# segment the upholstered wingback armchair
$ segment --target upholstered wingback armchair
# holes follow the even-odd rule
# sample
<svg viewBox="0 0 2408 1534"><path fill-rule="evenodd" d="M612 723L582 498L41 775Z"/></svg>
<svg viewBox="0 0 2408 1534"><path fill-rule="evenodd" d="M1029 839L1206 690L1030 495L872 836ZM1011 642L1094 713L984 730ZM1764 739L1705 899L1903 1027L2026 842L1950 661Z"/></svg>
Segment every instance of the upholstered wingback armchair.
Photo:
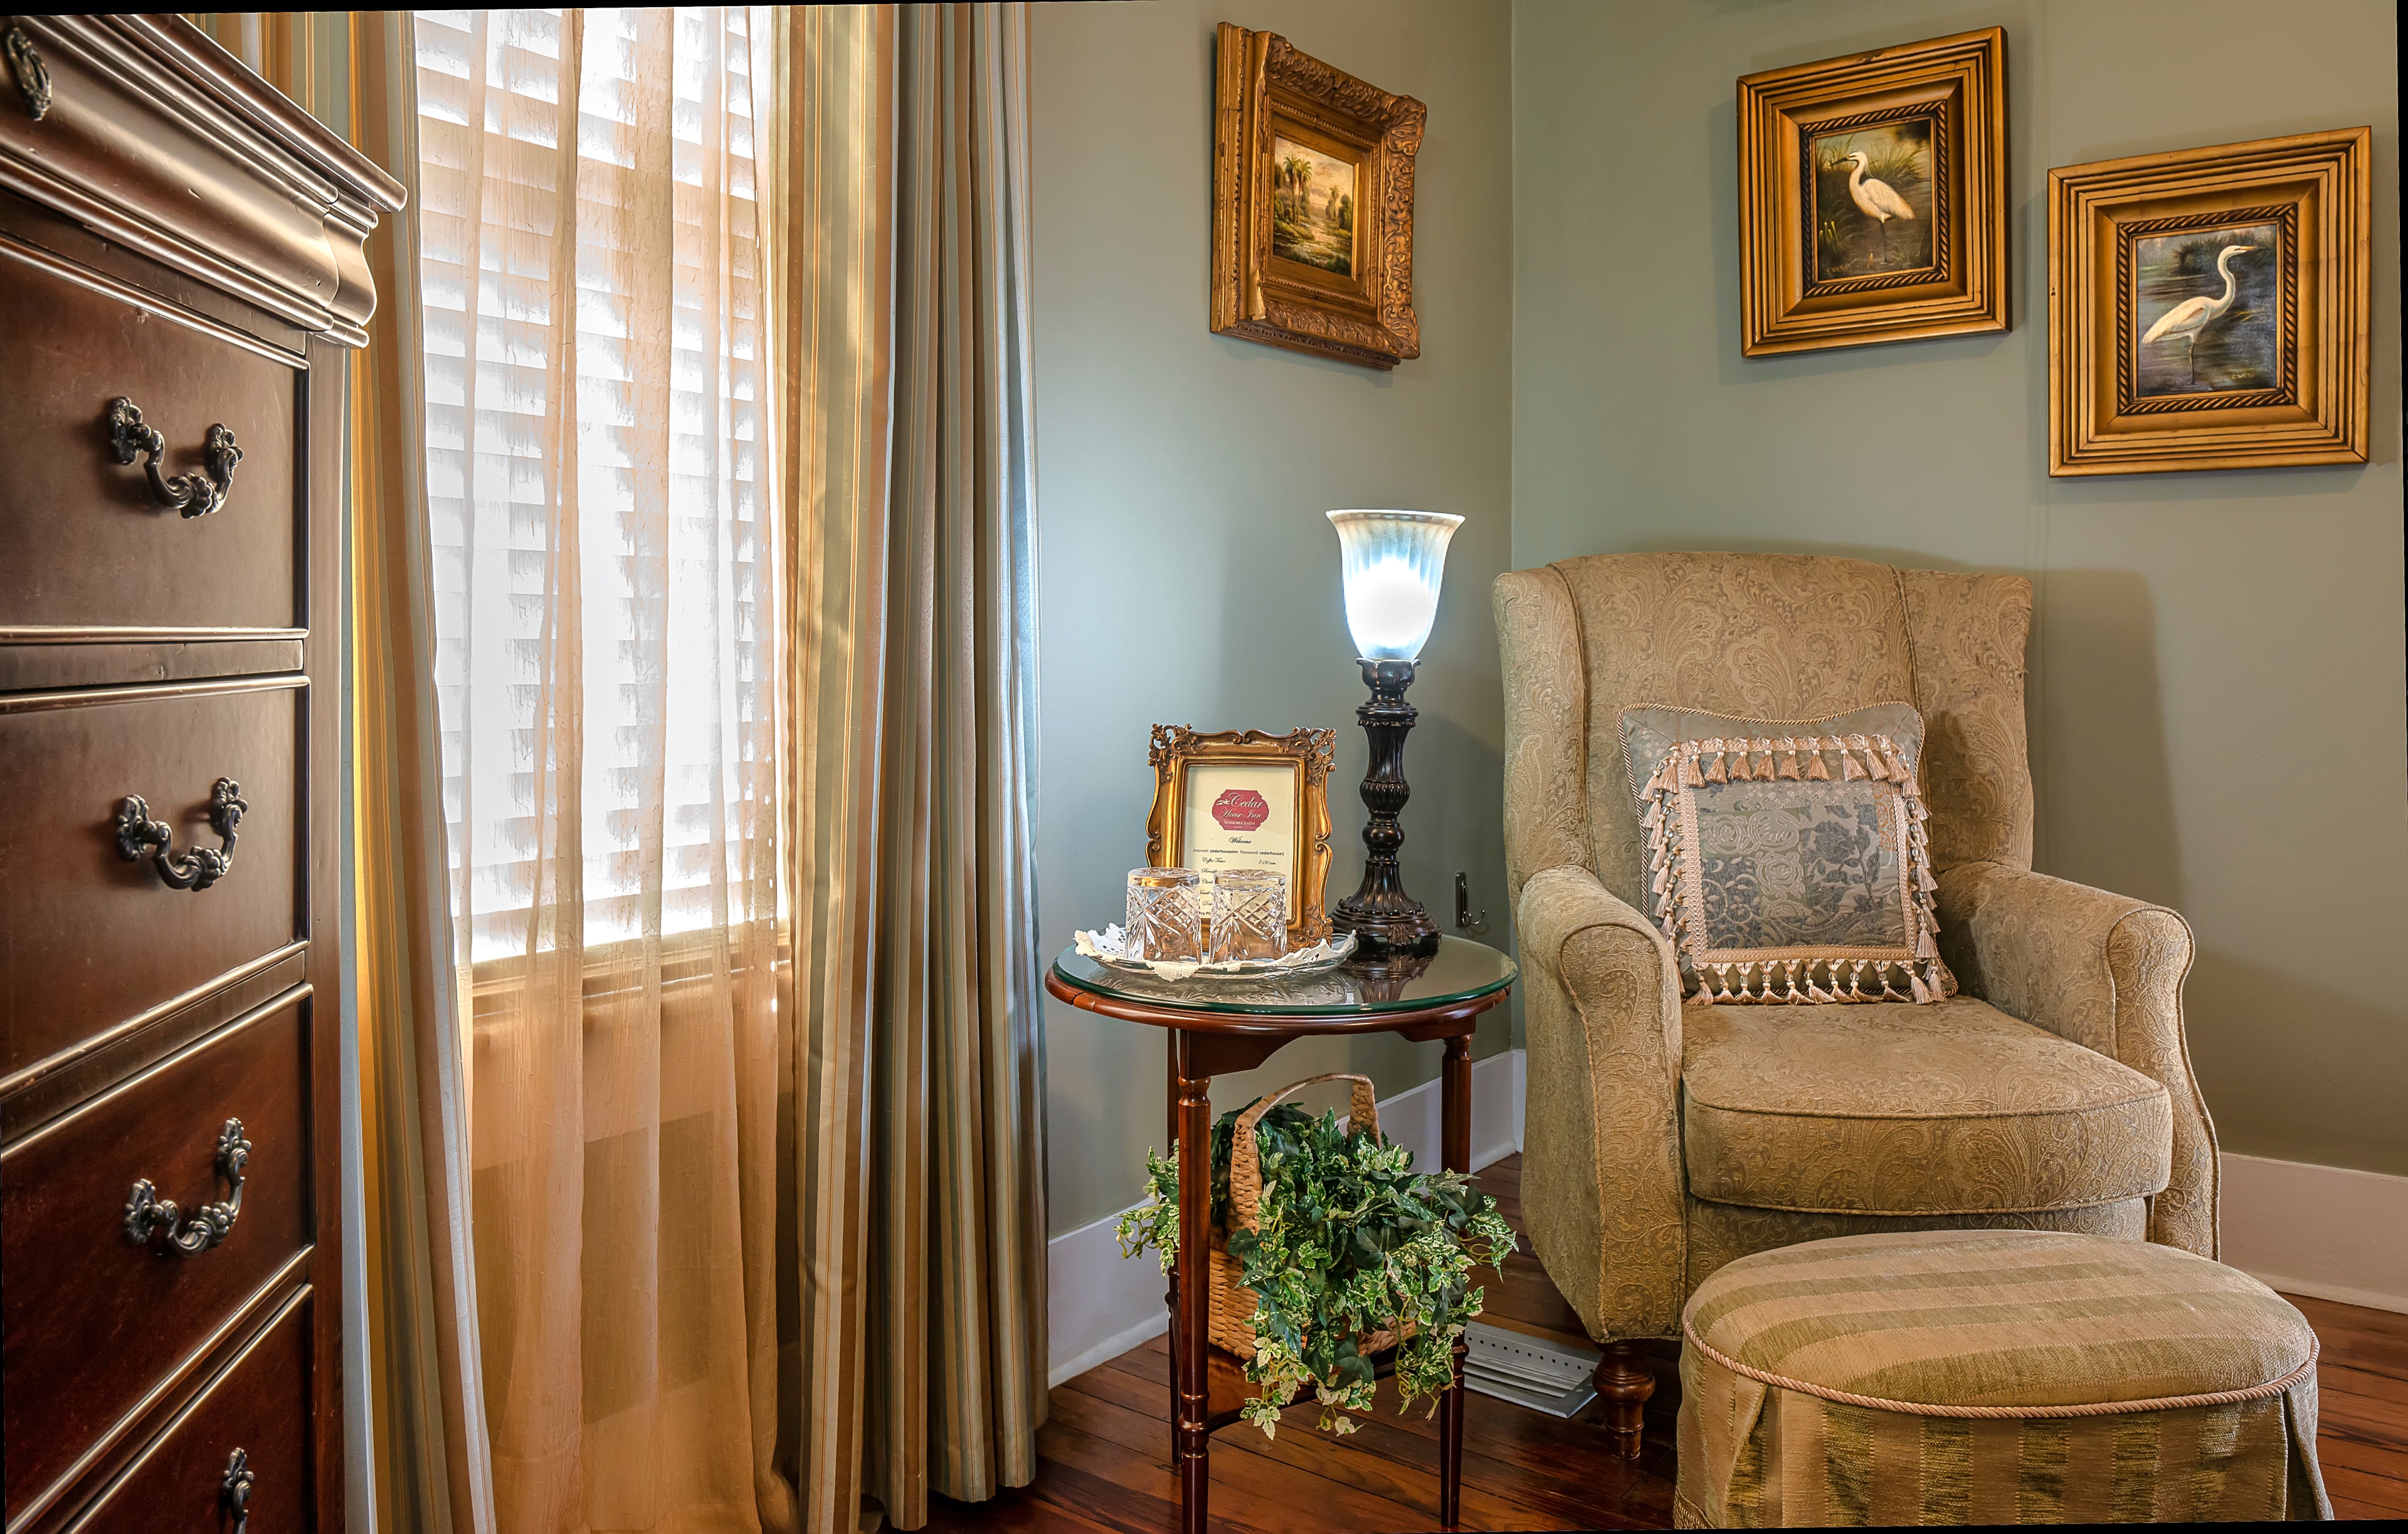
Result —
<svg viewBox="0 0 2408 1534"><path fill-rule="evenodd" d="M1640 1409L1654 1385L1638 1355L1643 1340L1677 1337L1684 1302L1704 1278L1738 1256L1796 1242L1860 1232L1998 1226L2083 1231L2215 1254L2215 1143L2186 1055L2181 991L2194 949L2175 911L2033 872L2023 684L2031 586L2020 577L1911 570L1829 557L1666 552L1587 557L1500 576L1493 588L1506 692L1505 834L1525 983L1528 1072L1522 1201L1535 1254L1607 1355L1598 1375L1623 1453L1636 1455ZM1641 831L1617 731L1622 710L1645 702L1761 719L1807 719L1902 699L1927 721L1921 773L1942 952L1961 992L1935 1005L1684 1005L1673 951L1643 910Z"/></svg>

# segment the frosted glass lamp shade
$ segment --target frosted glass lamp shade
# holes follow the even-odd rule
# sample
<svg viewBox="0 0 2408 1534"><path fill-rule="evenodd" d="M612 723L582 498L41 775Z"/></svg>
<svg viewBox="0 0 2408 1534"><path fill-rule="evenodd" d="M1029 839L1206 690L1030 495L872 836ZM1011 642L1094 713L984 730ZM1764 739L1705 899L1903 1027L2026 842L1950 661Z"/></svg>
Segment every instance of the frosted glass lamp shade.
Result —
<svg viewBox="0 0 2408 1534"><path fill-rule="evenodd" d="M1340 539L1342 578L1347 622L1360 659L1416 661L1433 627L1448 541L1465 519L1455 514L1396 509L1350 509L1326 512Z"/></svg>

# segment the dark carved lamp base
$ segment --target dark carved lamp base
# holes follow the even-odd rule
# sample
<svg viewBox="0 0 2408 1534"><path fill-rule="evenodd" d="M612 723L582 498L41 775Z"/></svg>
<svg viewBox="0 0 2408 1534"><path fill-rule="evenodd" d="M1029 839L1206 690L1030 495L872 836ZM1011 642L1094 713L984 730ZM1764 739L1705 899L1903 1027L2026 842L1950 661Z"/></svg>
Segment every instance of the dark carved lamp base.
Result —
<svg viewBox="0 0 2408 1534"><path fill-rule="evenodd" d="M1398 817L1411 792L1402 771L1403 741L1417 719L1417 710L1403 699L1415 673L1412 661L1363 659L1358 664L1372 698L1356 710L1369 743L1369 765L1360 793L1371 815L1364 832L1367 857L1362 885L1355 894L1341 900L1330 915L1334 928L1357 936L1357 960L1370 963L1435 953L1440 931L1422 905L1403 890L1398 853L1404 838Z"/></svg>

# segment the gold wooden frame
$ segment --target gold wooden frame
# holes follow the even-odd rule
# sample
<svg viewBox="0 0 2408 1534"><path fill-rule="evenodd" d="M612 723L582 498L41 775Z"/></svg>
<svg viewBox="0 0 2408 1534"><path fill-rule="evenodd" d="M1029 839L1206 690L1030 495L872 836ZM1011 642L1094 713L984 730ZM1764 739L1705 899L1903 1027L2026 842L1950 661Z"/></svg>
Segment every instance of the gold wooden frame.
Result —
<svg viewBox="0 0 2408 1534"><path fill-rule="evenodd" d="M2369 457L2371 128L2359 127L2053 168L2049 173L2049 473L2069 476L2363 462ZM2135 249L2141 237L2242 222L2277 224L2276 375L2272 388L2138 397Z"/></svg>
<svg viewBox="0 0 2408 1534"><path fill-rule="evenodd" d="M1383 370L1419 355L1419 326L1412 302L1412 245L1414 166L1426 119L1426 107L1414 98L1391 94L1302 53L1279 36L1222 22L1217 31L1211 330ZM1275 135L1352 162L1358 177L1352 274L1344 277L1272 253L1272 194Z"/></svg>
<svg viewBox="0 0 2408 1534"><path fill-rule="evenodd" d="M1742 352L1751 356L2008 329L2004 30L1993 28L1745 76L1738 80ZM1928 119L1932 145L1930 264L1918 269L1817 280L1809 268L1816 238L1808 156L1815 135Z"/></svg>
<svg viewBox="0 0 2408 1534"><path fill-rule="evenodd" d="M1334 764L1335 730L1305 728L1278 737L1256 730L1198 734L1191 726L1154 725L1149 757L1157 777L1147 829L1147 865L1153 867L1182 867L1186 770L1195 764L1218 762L1257 766L1284 762L1295 765L1297 798L1294 815L1297 917L1288 929L1292 947L1322 941L1332 931L1326 906L1332 825L1326 797L1328 777Z"/></svg>

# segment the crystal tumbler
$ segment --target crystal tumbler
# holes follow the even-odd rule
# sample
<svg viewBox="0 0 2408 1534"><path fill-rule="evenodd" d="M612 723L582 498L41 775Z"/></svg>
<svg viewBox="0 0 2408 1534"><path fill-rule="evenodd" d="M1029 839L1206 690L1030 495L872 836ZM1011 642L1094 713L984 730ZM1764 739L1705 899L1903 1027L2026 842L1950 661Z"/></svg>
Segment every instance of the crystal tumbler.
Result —
<svg viewBox="0 0 2408 1534"><path fill-rule="evenodd" d="M1125 952L1131 959L1200 962L1203 957L1201 930L1203 909L1198 874L1193 869L1147 867L1128 872Z"/></svg>
<svg viewBox="0 0 2408 1534"><path fill-rule="evenodd" d="M1285 876L1278 871L1259 868L1230 868L1216 872L1211 898L1211 961L1275 960L1286 952L1287 921Z"/></svg>

